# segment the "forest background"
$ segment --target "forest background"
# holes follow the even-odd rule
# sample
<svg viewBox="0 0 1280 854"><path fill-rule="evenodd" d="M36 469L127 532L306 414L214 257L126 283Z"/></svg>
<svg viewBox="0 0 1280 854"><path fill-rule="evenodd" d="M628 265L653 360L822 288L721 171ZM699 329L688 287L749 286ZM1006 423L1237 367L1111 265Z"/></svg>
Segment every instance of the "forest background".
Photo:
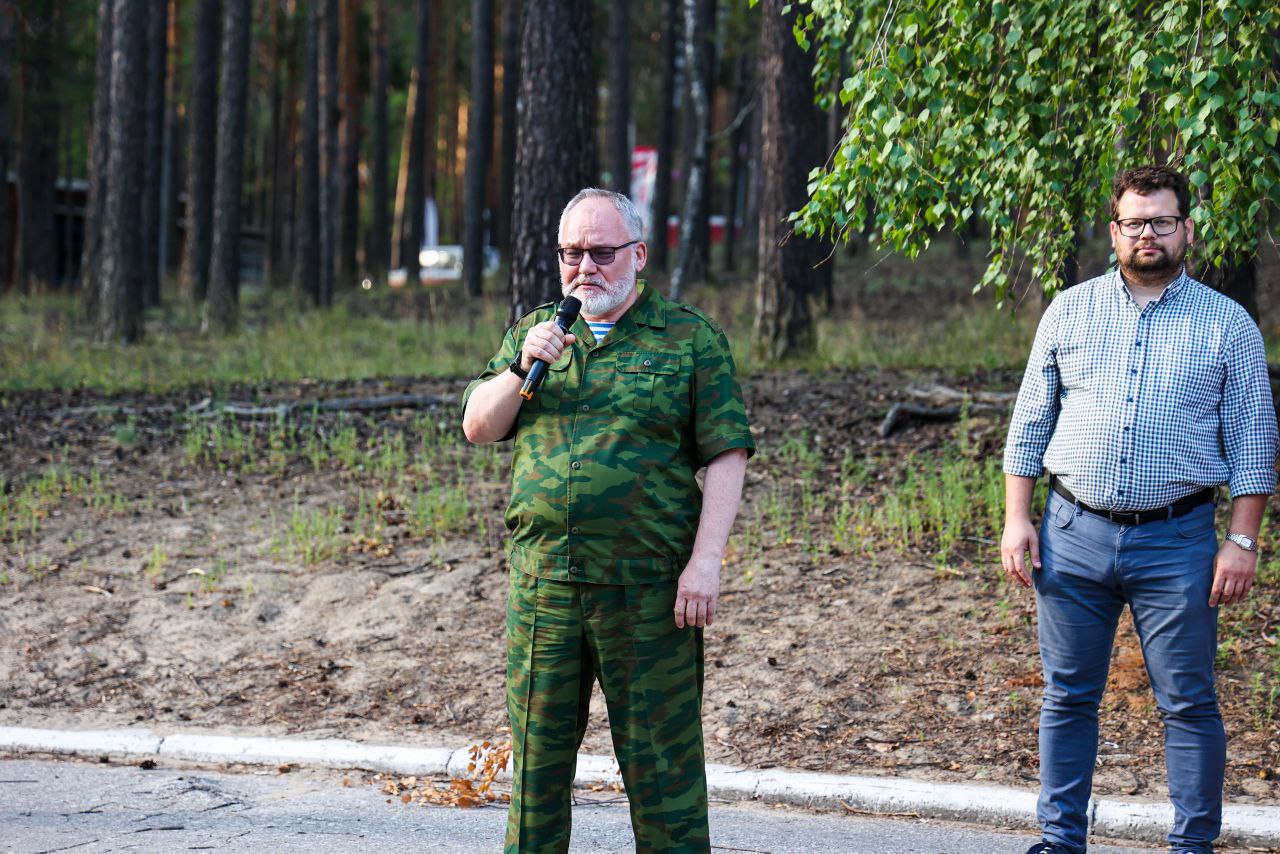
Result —
<svg viewBox="0 0 1280 854"><path fill-rule="evenodd" d="M759 444L725 574L724 625L709 635L708 744L713 761L1030 783L1035 777L1038 686L1033 603L996 573L1003 429L1040 310L1054 292L1108 268L1105 197L1114 169L1141 160L1171 160L1193 176L1200 247L1192 271L1248 307L1274 350L1280 256L1270 232L1280 200L1278 20L1264 2L1122 4L1125 14L1103 14L1090 2L799 3L389 0L0 0L0 492L0 721L24 725L144 725L418 740L476 738L501 732L504 449L466 447L458 428L457 393L491 355L508 320L556 295L555 223L565 199L585 184L629 189L635 147L655 150L649 282L721 320L734 343ZM1280 572L1268 514L1259 583L1246 606L1224 611L1219 670L1232 747L1229 791L1235 800L1280 801ZM1114 663L1098 791L1160 796L1163 782L1158 720L1131 628L1123 630ZM587 749L609 751L597 707Z"/></svg>

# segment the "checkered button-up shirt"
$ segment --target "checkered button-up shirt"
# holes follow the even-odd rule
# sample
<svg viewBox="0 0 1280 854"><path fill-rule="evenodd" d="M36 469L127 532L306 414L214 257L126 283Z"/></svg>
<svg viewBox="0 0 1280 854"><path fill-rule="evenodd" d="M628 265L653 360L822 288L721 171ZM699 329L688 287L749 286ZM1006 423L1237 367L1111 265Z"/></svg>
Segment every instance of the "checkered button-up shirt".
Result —
<svg viewBox="0 0 1280 854"><path fill-rule="evenodd" d="M1159 297L1140 309L1116 270L1070 288L1053 301L1041 320L1010 425L1004 459L1005 473L1037 478L1048 468L1082 503L1104 510L1144 510L1164 506L1206 487L1227 483L1233 496L1272 493L1276 478L1277 428L1261 332L1243 308L1234 301L1186 275L1185 270Z"/></svg>

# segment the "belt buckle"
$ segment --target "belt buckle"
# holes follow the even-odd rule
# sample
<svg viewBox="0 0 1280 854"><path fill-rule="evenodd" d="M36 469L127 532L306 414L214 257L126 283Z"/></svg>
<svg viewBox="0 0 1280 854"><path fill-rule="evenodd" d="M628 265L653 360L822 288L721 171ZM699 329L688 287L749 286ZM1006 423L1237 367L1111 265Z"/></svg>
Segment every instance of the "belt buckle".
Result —
<svg viewBox="0 0 1280 854"><path fill-rule="evenodd" d="M1133 526L1140 524L1140 513L1136 511L1124 512L1108 511L1108 516L1111 521L1124 525Z"/></svg>

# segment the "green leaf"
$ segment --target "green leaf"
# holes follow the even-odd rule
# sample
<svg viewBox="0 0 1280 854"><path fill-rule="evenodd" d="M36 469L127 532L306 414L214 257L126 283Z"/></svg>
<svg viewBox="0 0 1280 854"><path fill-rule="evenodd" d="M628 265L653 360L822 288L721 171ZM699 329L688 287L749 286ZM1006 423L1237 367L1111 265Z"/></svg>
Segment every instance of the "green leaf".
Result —
<svg viewBox="0 0 1280 854"><path fill-rule="evenodd" d="M1209 178L1208 174L1200 170L1196 170L1188 177L1191 184L1197 187L1202 187L1208 182Z"/></svg>

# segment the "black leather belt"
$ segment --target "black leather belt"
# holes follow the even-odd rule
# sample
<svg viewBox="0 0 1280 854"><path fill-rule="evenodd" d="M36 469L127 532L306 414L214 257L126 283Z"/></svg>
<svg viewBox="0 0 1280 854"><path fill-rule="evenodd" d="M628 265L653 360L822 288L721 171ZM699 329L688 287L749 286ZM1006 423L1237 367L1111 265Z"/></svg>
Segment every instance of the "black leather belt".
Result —
<svg viewBox="0 0 1280 854"><path fill-rule="evenodd" d="M1055 475L1050 480L1050 487L1066 500L1079 506L1082 510L1120 524L1132 526L1148 522L1175 518L1185 515L1200 506L1215 501L1216 495L1216 487L1208 487L1182 498L1168 506L1141 511L1113 511L1094 508L1078 501Z"/></svg>

